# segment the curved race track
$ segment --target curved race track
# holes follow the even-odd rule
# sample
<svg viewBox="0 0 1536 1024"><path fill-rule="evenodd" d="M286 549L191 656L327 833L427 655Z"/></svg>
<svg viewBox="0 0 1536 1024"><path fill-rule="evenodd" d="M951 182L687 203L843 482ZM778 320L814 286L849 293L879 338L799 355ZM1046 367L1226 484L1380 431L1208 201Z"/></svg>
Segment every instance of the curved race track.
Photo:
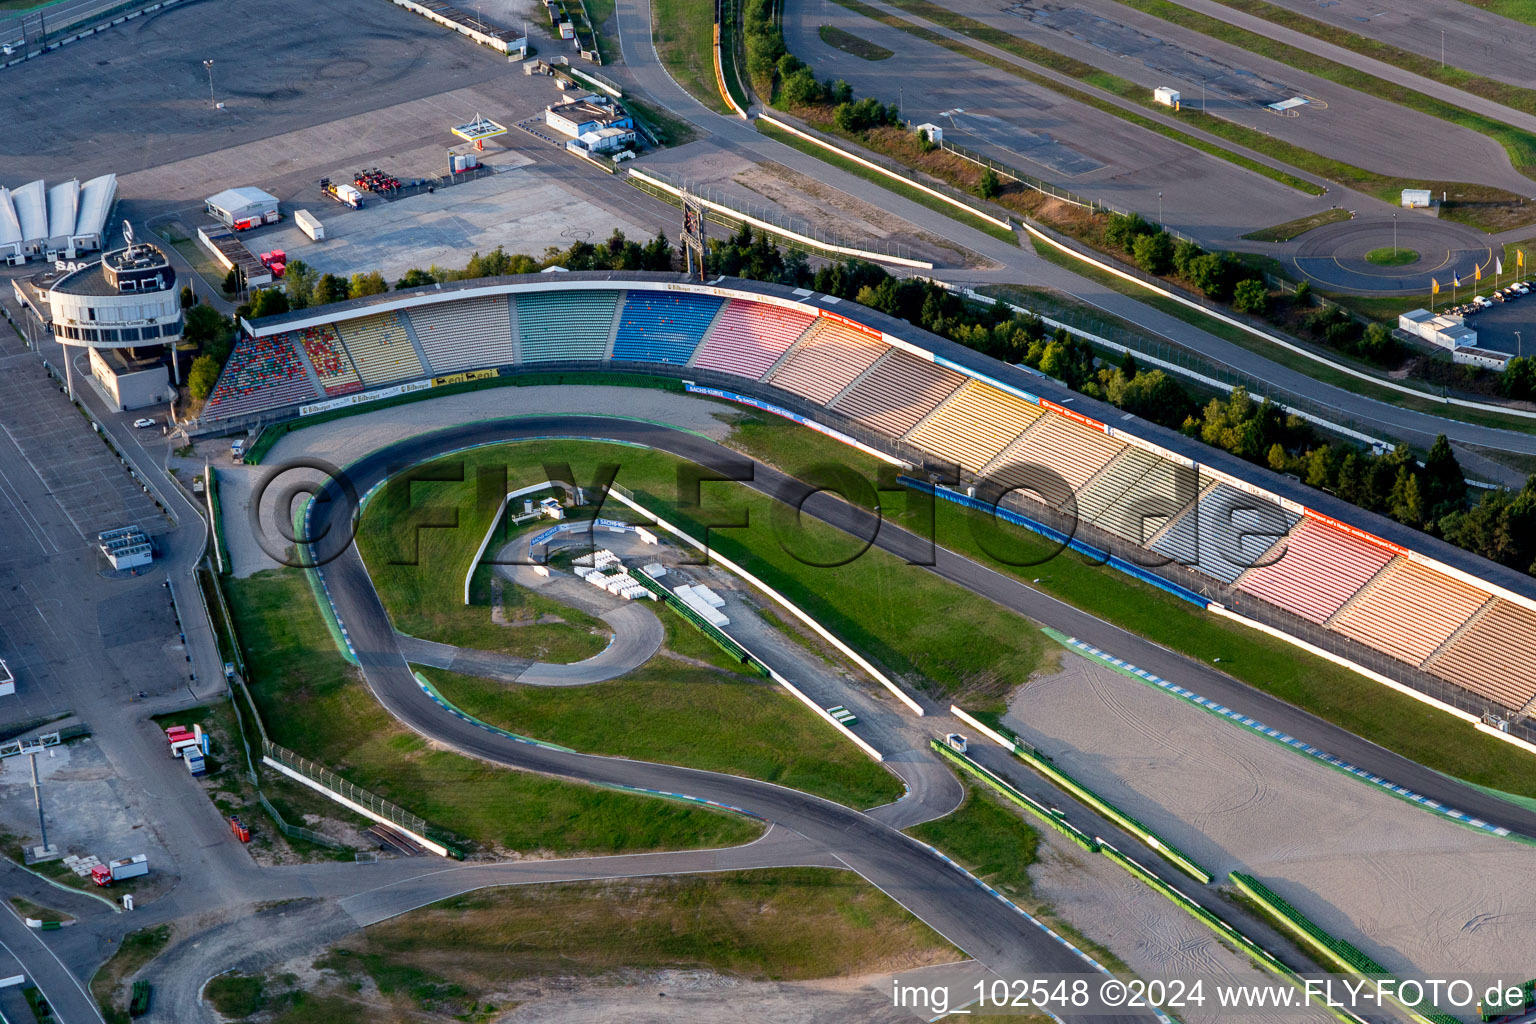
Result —
<svg viewBox="0 0 1536 1024"><path fill-rule="evenodd" d="M516 742L446 713L419 688L355 547L351 545L320 569L371 690L390 713L418 732L469 755L517 768L599 783L686 794L732 806L804 835L899 901L965 951L1007 979L1046 972L1082 974L1085 963L1006 904L989 895L922 846L863 813L769 783L660 764L563 752ZM1122 630L973 561L939 548L931 571L1034 620L1076 636L1439 801L1529 835L1536 835L1536 813L1497 799L1383 749L1203 665ZM785 475L692 433L648 422L606 417L552 416L481 421L419 435L370 453L346 468L359 494L405 466L473 445L524 439L561 437L620 441L652 447L715 469L753 472L751 487L776 498L795 493L796 485ZM871 514L819 493L804 503L805 513L867 536ZM883 549L912 561L927 552L928 541L884 523L875 542ZM318 501L309 536L319 536L352 510L342 501Z"/></svg>

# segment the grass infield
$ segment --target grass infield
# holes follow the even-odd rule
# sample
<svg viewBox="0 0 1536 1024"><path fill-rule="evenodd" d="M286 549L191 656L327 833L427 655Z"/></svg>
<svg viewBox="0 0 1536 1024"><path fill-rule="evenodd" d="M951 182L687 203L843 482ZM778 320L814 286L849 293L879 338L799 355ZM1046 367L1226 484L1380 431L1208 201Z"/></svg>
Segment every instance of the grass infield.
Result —
<svg viewBox="0 0 1536 1024"><path fill-rule="evenodd" d="M1420 254L1413 250L1401 247L1382 247L1367 252L1364 257L1366 261L1375 265L1390 267L1404 266L1420 260Z"/></svg>

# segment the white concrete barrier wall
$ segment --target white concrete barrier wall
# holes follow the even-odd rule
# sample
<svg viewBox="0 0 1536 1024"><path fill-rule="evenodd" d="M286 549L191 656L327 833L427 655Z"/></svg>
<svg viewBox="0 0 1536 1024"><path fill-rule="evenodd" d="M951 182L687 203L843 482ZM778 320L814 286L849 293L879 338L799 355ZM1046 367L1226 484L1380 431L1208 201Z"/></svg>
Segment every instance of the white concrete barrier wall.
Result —
<svg viewBox="0 0 1536 1024"><path fill-rule="evenodd" d="M269 756L263 755L263 763L275 769L291 779L316 791L330 799L371 820L395 830L409 837L424 848L444 858L450 857L448 849L442 845L407 829L395 822L337 793L314 780L282 764Z"/></svg>
<svg viewBox="0 0 1536 1024"><path fill-rule="evenodd" d="M899 174L803 131L770 115L760 113L758 119L767 122L777 128L804 139L892 179L930 195L971 215L1005 230L1013 230L1013 225L1007 220L998 218L974 208L942 192L924 185L906 176Z"/></svg>
<svg viewBox="0 0 1536 1024"><path fill-rule="evenodd" d="M783 607L869 674L918 716L925 715L922 706L882 672L793 603L747 570L717 552L709 551L710 556L722 566L748 582ZM662 519L618 491L609 491L609 496L680 539L685 543L699 551L707 550L703 544L677 527Z"/></svg>

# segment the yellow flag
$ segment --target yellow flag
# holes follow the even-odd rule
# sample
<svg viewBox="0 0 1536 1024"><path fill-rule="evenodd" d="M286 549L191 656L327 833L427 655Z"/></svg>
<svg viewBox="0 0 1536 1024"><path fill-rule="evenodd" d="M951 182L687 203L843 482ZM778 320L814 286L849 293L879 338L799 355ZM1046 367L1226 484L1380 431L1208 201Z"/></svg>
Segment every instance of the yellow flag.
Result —
<svg viewBox="0 0 1536 1024"><path fill-rule="evenodd" d="M1432 278L1432 294L1437 295L1440 289L1437 279Z"/></svg>
<svg viewBox="0 0 1536 1024"><path fill-rule="evenodd" d="M1475 267L1475 281L1480 281L1482 276L1482 268L1480 265Z"/></svg>

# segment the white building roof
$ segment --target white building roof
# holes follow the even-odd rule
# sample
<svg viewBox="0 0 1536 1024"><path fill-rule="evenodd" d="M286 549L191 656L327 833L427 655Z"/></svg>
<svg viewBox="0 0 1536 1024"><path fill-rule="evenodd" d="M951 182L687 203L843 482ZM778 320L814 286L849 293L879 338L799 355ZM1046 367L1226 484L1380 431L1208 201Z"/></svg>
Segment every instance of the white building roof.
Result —
<svg viewBox="0 0 1536 1024"><path fill-rule="evenodd" d="M0 245L11 245L22 242L24 238L13 201L11 192L8 188L0 187Z"/></svg>
<svg viewBox="0 0 1536 1024"><path fill-rule="evenodd" d="M116 197L118 187L115 174L110 173L87 181L80 189L79 213L75 229L76 236L93 235L105 236L107 220Z"/></svg>
<svg viewBox="0 0 1536 1024"><path fill-rule="evenodd" d="M36 180L17 189L11 194L24 241L41 241L48 239L48 224L44 181Z"/></svg>
<svg viewBox="0 0 1536 1024"><path fill-rule="evenodd" d="M54 186L47 191L48 231L48 238L67 238L73 235L78 214L80 185L77 178Z"/></svg>
<svg viewBox="0 0 1536 1024"><path fill-rule="evenodd" d="M252 185L227 189L207 199L207 203L224 210L238 209L253 204L274 203L278 201L276 197Z"/></svg>

